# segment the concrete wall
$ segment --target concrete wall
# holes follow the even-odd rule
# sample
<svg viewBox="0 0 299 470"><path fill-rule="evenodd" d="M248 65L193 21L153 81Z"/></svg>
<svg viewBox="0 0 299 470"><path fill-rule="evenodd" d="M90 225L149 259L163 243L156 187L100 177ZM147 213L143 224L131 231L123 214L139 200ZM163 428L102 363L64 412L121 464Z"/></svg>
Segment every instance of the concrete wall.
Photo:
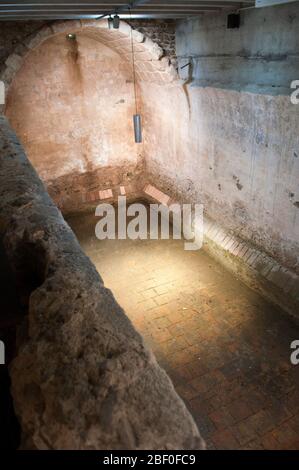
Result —
<svg viewBox="0 0 299 470"><path fill-rule="evenodd" d="M192 74L186 76L186 83L183 87L177 84L166 87L152 86L142 87L145 124L145 149L147 173L167 191L176 191L184 201L190 200L204 203L206 214L224 228L230 230L268 254L293 271L299 273L299 194L298 189L299 167L299 107L291 104L289 96L274 96L268 92L277 78L277 70L280 78L276 91L284 93L292 80L299 79L298 42L299 11L298 3L288 6L253 10L243 14L242 25L239 31L227 31L223 14L213 14L182 22L177 29L177 50L180 62L185 63L189 56L193 57L194 66ZM247 81L243 81L241 77L246 77L248 63L253 71L251 85L256 88L256 93L248 93ZM267 60L267 70L261 69L262 54L276 59ZM245 66L239 56L245 49L246 55ZM230 90L237 81L241 92ZM198 86L201 79L208 83L209 87ZM229 69L229 74L224 73L223 69Z"/></svg>
<svg viewBox="0 0 299 470"><path fill-rule="evenodd" d="M180 66L185 65L190 57L193 65L192 78L195 84L202 86L208 86L270 94L289 94L290 81L298 78L299 60L299 2L286 5L245 11L241 12L241 27L237 29L226 29L227 14L204 14L194 19L184 21L178 24L176 38L176 47Z"/></svg>

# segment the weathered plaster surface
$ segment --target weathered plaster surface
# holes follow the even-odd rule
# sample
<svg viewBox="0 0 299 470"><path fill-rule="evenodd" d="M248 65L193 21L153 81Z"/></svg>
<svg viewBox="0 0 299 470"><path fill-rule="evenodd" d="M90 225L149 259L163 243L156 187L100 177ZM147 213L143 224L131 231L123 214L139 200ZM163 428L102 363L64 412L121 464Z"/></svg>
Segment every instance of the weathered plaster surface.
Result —
<svg viewBox="0 0 299 470"><path fill-rule="evenodd" d="M142 93L145 127L145 147L146 169L155 181L159 180L162 188L174 190L181 195L181 199L204 203L207 215L242 238L246 239L278 260L289 269L299 272L299 184L299 106L291 103L290 96L281 95L294 79L299 79L299 34L299 13L297 3L292 5L245 12L240 30L227 30L225 16L221 14L205 15L179 23L176 40L178 57L184 65L191 57L193 65L190 70L181 70L187 83L183 88L178 84L161 87L156 85L142 86ZM268 90L276 87L277 66L283 79L277 89L279 96L275 96ZM239 63L241 52L252 69L251 74ZM251 93L247 92L248 77L253 88L261 83L267 85ZM267 56L269 60L266 71L260 68L260 64ZM238 83L239 92L229 89L234 82ZM200 79L206 80L208 87L198 86ZM294 60L295 68L289 68L289 60ZM217 87L220 81L224 87ZM208 77L212 70L212 80Z"/></svg>
<svg viewBox="0 0 299 470"><path fill-rule="evenodd" d="M187 201L204 203L206 213L221 225L234 231L240 236L251 241L298 272L299 268L299 211L296 203L299 199L298 185L299 171L299 143L297 130L299 125L299 111L287 97L273 97L206 88L189 88L191 108L189 117L188 102L180 86L164 87L142 87L145 125L145 151L147 172L153 175L154 182L158 179L166 191L173 188Z"/></svg>
<svg viewBox="0 0 299 470"><path fill-rule="evenodd" d="M11 367L12 387L15 408L22 427L22 448L31 449L202 449L204 445L193 419L176 393L168 376L158 365L153 355L145 346L142 339L115 300L112 293L107 289L92 263L83 253L73 233L52 201L4 118L0 116L0 225L8 258L14 270L23 302L27 302L28 312L18 347L18 354Z"/></svg>

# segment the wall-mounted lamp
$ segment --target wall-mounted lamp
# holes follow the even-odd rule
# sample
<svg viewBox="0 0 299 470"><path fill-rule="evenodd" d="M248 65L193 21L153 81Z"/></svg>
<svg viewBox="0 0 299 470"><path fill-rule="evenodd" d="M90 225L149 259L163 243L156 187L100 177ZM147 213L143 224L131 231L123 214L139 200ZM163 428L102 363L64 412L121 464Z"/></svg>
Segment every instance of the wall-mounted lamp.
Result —
<svg viewBox="0 0 299 470"><path fill-rule="evenodd" d="M120 23L120 17L116 14L113 18L113 28L115 29L119 29Z"/></svg>
<svg viewBox="0 0 299 470"><path fill-rule="evenodd" d="M70 40L76 40L76 34L72 33L68 33L66 36L67 39Z"/></svg>

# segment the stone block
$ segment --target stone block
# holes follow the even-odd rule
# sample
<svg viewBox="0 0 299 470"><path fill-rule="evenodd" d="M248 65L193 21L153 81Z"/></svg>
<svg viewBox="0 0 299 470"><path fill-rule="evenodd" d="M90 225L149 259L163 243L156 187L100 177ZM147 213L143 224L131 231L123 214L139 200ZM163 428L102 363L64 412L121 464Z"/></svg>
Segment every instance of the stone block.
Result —
<svg viewBox="0 0 299 470"><path fill-rule="evenodd" d="M11 69L15 72L17 72L21 66L23 61L23 59L20 55L13 53L8 58L5 63L7 66L7 67Z"/></svg>

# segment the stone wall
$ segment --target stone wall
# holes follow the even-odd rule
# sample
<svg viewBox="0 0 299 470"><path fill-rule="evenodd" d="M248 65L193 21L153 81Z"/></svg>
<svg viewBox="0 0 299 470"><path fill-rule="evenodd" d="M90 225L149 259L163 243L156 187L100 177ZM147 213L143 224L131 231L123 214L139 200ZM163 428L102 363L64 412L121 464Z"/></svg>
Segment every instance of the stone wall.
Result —
<svg viewBox="0 0 299 470"><path fill-rule="evenodd" d="M46 24L50 24L49 22L43 21L15 21L1 21L0 36L0 73L5 67L5 62L9 55L15 51L17 52L23 49L25 43L27 38L31 35L37 32Z"/></svg>
<svg viewBox="0 0 299 470"><path fill-rule="evenodd" d="M18 51L22 50L28 38L39 31L44 26L50 26L55 22L51 21L1 21L0 38L0 73L3 68L5 68L5 60L14 52L18 53ZM153 20L133 20L129 22L135 30L139 31L151 39L154 43L158 44L171 59L175 60L176 56L175 47L175 21Z"/></svg>
<svg viewBox="0 0 299 470"><path fill-rule="evenodd" d="M66 212L77 211L85 207L84 202L102 191L121 185L125 187L127 194L135 194L144 167L143 146L134 143L133 115L136 111L132 67L131 44L131 28L126 22L121 22L119 30L108 30L107 20L99 21L76 21L56 22L27 37L21 50L12 53L5 61L5 67L0 77L5 82L7 92L5 113L25 148L30 160L47 186L56 203ZM178 78L175 69L164 55L163 49L141 32L133 30L132 34L135 52L137 104L140 113L139 81L168 83ZM65 35L76 32L76 40L68 40Z"/></svg>
<svg viewBox="0 0 299 470"><path fill-rule="evenodd" d="M13 268L21 297L28 310L19 339L18 353L11 366L12 390L16 412L22 427L22 447L28 449L203 449L203 444L193 419L176 393L167 375L158 365L153 355L146 347L110 291L106 289L96 269L82 251L74 235L47 194L45 189L5 119L0 116L0 226L9 262Z"/></svg>
<svg viewBox="0 0 299 470"><path fill-rule="evenodd" d="M172 20L132 20L128 22L133 28L139 31L156 43L162 48L164 52L175 65L177 64L176 55L175 35L176 27L176 21Z"/></svg>
<svg viewBox="0 0 299 470"><path fill-rule="evenodd" d="M134 142L132 117L135 111L132 71L128 63L110 48L88 36L77 33L77 40L67 40L64 34L53 36L34 49L27 57L9 89L5 113L25 148L29 158L43 180L47 182L57 180L63 176L91 173L99 168L113 168L116 173L121 166L123 173L134 172L143 156Z"/></svg>

